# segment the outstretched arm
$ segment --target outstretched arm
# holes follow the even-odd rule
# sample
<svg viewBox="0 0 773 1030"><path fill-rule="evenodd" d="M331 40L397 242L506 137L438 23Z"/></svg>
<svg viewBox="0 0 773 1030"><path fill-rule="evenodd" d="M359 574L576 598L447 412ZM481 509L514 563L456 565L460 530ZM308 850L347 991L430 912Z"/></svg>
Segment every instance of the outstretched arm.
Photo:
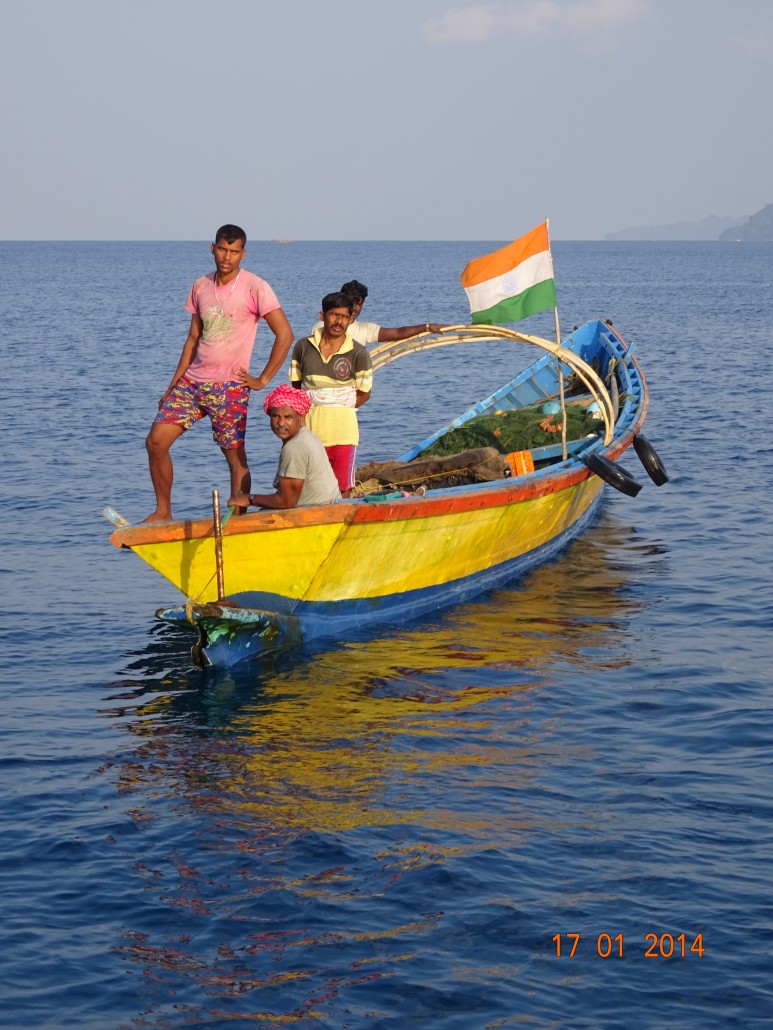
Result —
<svg viewBox="0 0 773 1030"><path fill-rule="evenodd" d="M283 364L293 341L293 333L287 317L282 309L278 308L266 315L265 320L274 335L274 342L264 369L257 377L252 376L244 369L240 369L238 374L241 381L254 390L261 390L268 384Z"/></svg>
<svg viewBox="0 0 773 1030"><path fill-rule="evenodd" d="M445 324L431 323L428 322L423 324L393 328L382 327L379 329L378 342L391 342L403 340L423 333L435 333L445 328Z"/></svg>

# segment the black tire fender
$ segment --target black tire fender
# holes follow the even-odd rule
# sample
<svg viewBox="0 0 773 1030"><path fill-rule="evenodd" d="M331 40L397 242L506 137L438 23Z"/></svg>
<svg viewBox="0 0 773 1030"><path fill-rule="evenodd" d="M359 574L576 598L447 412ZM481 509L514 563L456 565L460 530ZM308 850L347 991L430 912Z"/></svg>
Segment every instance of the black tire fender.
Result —
<svg viewBox="0 0 773 1030"><path fill-rule="evenodd" d="M597 453L593 452L582 459L587 467L606 483L628 496L635 497L642 488L642 484L635 479L623 468L611 460Z"/></svg>
<svg viewBox="0 0 773 1030"><path fill-rule="evenodd" d="M664 466L653 446L649 442L643 434L637 434L633 440L633 446L644 468L653 482L659 486L667 482L669 478Z"/></svg>

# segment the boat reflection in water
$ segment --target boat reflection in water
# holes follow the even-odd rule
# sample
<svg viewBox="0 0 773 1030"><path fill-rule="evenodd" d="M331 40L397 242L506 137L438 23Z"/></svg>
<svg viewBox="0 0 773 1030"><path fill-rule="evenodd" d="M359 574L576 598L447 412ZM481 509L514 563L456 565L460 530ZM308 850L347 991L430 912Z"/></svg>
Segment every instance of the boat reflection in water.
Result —
<svg viewBox="0 0 773 1030"><path fill-rule="evenodd" d="M176 794L195 797L198 812L208 808L278 828L326 832L366 823L416 820L424 826L444 822L448 816L421 808L411 811L402 792L398 802L390 793L395 783L415 775L473 764L484 778L506 775L510 790L515 785L497 762L486 772L486 748L505 736L517 740L518 732L511 719L528 711L528 692L552 681L554 667L576 666L585 690L596 671L625 667L633 658L627 651L625 624L636 604L625 592L627 576L624 553L638 547L626 528L608 517L555 562L533 571L519 586L456 609L417 627L315 653L268 656L256 667L201 671L186 669L184 635L167 634L152 647L180 646L178 673L165 671L159 680L124 680L105 714L126 716L126 728L142 742L123 788L134 791L162 780ZM169 663L168 651L160 663L152 652L144 660L145 666ZM496 713L500 705L507 705L508 719Z"/></svg>

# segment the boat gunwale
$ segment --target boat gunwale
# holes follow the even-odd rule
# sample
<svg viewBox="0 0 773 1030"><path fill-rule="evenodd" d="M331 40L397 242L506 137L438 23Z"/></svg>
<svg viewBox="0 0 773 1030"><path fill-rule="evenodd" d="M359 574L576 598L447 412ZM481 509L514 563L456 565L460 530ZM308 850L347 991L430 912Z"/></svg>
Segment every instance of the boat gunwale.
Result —
<svg viewBox="0 0 773 1030"><path fill-rule="evenodd" d="M270 532L314 526L356 524L420 519L515 504L559 492L572 487L595 474L580 460L569 460L566 467L557 472L555 466L551 466L549 476L534 473L521 477L440 489L421 496L415 495L369 502L349 501L290 510L279 514L272 512L253 512L231 519L223 529L223 537ZM209 518L165 523L150 523L116 529L109 539L116 547L130 548L214 537L214 521ZM636 433L632 428L613 446L603 449L604 454L613 459L625 450Z"/></svg>

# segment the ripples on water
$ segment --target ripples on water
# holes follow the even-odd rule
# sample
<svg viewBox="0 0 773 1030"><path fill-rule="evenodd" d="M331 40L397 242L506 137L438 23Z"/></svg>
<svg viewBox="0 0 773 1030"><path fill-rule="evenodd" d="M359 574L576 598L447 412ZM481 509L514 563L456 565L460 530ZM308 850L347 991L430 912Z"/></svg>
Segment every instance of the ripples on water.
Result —
<svg viewBox="0 0 773 1030"><path fill-rule="evenodd" d="M168 379L182 343L181 291L202 267L203 245L30 245L52 304L26 301L28 286L3 243L0 258L19 307L8 317L12 394L5 408L4 655L0 888L5 946L2 1027L130 1027L281 1025L312 1027L714 1027L766 1025L773 1003L769 980L771 594L766 519L770 451L744 398L768 379L771 247L555 245L564 324L608 314L637 345L654 394L647 430L673 476L668 487L609 497L599 521L556 560L509 589L408 627L222 673L190 669L187 634L152 622L152 611L175 593L135 559L111 548L96 512L107 502L136 519L151 500L141 445L157 395ZM389 324L428 317L463 320L455 275L485 244L305 245L255 248L299 332L306 327L302 300L354 275L374 285L372 315ZM460 396L455 412L504 379L501 353L483 349L476 358L428 361L425 380L406 366L363 413L363 429L377 457L406 445L447 415L446 377ZM210 488L223 485L225 466L203 428L178 446L176 492L181 507L207 509ZM686 957L646 958L646 933L686 935ZM255 477L270 475L276 455L257 422L252 429ZM690 369L697 354L708 371L701 383ZM705 954L688 951L700 933ZM404 417L394 424L395 394ZM571 933L582 935L571 959Z"/></svg>

